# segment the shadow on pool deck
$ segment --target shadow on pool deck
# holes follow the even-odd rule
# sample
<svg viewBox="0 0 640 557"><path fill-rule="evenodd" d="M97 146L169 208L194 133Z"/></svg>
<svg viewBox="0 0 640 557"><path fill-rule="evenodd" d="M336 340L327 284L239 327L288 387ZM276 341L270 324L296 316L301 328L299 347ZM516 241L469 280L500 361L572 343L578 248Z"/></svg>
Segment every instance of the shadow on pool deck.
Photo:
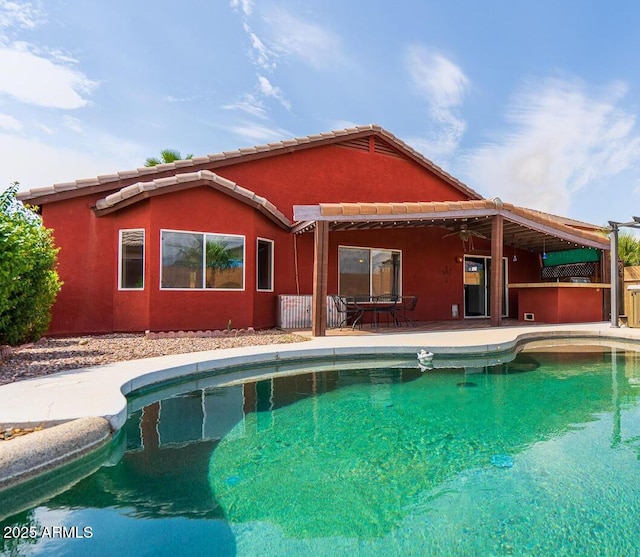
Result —
<svg viewBox="0 0 640 557"><path fill-rule="evenodd" d="M526 322L515 319L503 319L501 328L491 327L489 319L480 319L467 319L417 322L415 326L403 324L397 327L392 324L384 323L377 327L373 326L369 323L365 323L361 328L357 326L353 329L349 326L338 328L327 328L325 336L383 335L412 333L458 331L484 329L494 329L520 327L548 326L548 323ZM311 329L287 329L288 332L295 333L304 336L311 336Z"/></svg>

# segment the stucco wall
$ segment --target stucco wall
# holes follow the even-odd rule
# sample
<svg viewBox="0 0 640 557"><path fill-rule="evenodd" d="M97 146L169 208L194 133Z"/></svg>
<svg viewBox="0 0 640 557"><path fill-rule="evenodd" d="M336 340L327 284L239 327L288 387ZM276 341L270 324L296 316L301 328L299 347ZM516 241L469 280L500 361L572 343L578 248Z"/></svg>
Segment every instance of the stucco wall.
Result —
<svg viewBox="0 0 640 557"><path fill-rule="evenodd" d="M311 294L313 267L313 234L293 236L246 204L205 186L155 196L98 218L90 208L107 192L47 204L42 208L45 225L53 228L57 244L60 248L59 271L65 285L54 308L50 334L121 331L168 330L190 330L224 328L230 319L233 327L270 327L276 324L276 298L278 294ZM219 167L215 172L265 197L292 219L294 204L315 204L323 202L463 200L463 193L412 160L398 156L330 145ZM462 264L455 259L463 254L462 242L456 237L442 238L448 231L439 227L330 233L329 272L329 294L338 292L338 245L344 245L398 249L402 251L402 290L405 295L420 295L416 319L450 319L452 303L463 307ZM182 290L170 291L160 289L160 229L245 235L245 282L243 291ZM145 231L145 287L143 291L118 291L118 230L142 227ZM256 288L256 241L258 237L274 240L275 271L273 292L258 292ZM518 251L518 263L509 262L510 281L538 280L538 267L533 255ZM489 241L477 239L474 254L490 255ZM510 300L511 312L515 311L515 300Z"/></svg>

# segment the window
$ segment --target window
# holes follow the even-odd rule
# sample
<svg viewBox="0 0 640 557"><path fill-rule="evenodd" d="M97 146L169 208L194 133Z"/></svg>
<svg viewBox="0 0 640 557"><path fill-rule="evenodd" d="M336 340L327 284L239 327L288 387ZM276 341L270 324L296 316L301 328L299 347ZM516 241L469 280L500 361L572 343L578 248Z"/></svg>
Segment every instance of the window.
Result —
<svg viewBox="0 0 640 557"><path fill-rule="evenodd" d="M140 290L144 289L144 250L145 232L142 228L132 230L119 230L119 282L118 287L122 290Z"/></svg>
<svg viewBox="0 0 640 557"><path fill-rule="evenodd" d="M273 250L274 242L270 240L258 238L257 243L257 265L256 269L257 281L257 290L262 291L273 291L274 288L273 283L274 272L273 257Z"/></svg>
<svg viewBox="0 0 640 557"><path fill-rule="evenodd" d="M242 290L244 286L244 272L245 240L243 236L189 232L168 231L164 230L161 233L161 287L165 289L215 289Z"/></svg>
<svg viewBox="0 0 640 557"><path fill-rule="evenodd" d="M396 250L366 248L344 247L340 246L339 251L339 294L345 296L369 295L374 296L389 294L400 295L401 291L400 282L401 252Z"/></svg>

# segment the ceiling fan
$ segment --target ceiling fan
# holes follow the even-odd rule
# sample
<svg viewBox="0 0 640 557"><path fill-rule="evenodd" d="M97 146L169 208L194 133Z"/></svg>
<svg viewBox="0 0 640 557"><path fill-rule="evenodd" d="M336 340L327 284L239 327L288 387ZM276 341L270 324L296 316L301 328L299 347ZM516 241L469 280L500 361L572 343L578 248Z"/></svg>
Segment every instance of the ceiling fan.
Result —
<svg viewBox="0 0 640 557"><path fill-rule="evenodd" d="M487 239L486 236L476 231L468 229L466 224L462 224L458 230L446 234L442 237L443 239L449 237L457 235L463 242L466 242L473 239L473 237L479 237L477 238Z"/></svg>

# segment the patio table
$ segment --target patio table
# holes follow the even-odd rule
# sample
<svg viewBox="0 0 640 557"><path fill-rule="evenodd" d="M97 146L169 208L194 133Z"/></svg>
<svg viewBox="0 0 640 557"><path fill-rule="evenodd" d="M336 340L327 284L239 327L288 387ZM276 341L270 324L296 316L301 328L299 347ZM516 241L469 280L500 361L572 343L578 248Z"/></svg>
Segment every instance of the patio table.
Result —
<svg viewBox="0 0 640 557"><path fill-rule="evenodd" d="M347 299L347 304L354 308L356 316L351 327L354 328L358 323L361 328L367 314L371 314L371 327L379 327L379 314L385 314L393 319L394 324L397 328L398 323L395 312L398 301L398 296L389 295L373 296L363 295L365 296L357 296Z"/></svg>

